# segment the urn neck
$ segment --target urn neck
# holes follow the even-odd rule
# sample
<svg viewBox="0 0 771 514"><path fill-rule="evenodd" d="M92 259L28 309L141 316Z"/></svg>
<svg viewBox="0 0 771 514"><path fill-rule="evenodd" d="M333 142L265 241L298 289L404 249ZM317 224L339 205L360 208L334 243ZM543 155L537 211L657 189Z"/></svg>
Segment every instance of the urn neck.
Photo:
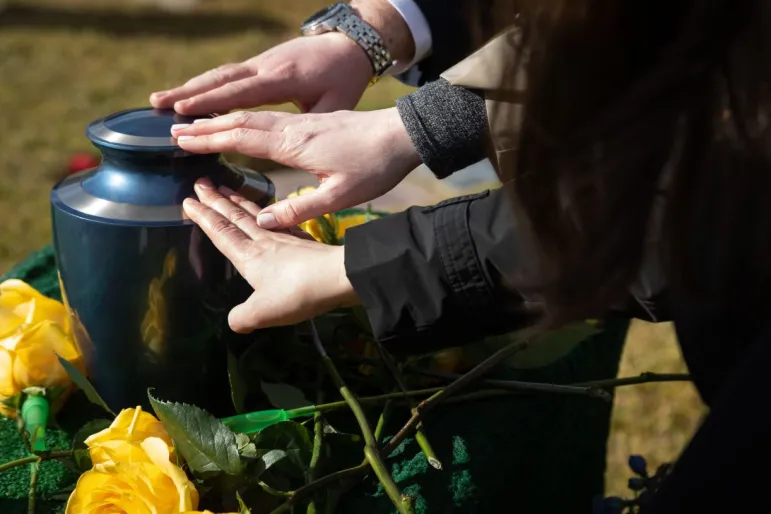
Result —
<svg viewBox="0 0 771 514"><path fill-rule="evenodd" d="M197 155L179 151L162 151L154 152L117 149L96 145L102 153L103 159L99 166L82 182L83 189L95 197L114 202L138 205L180 205L184 199L194 195L193 187L196 180L207 176L216 186L223 185L235 190L240 187L243 177L237 172L218 154Z"/></svg>

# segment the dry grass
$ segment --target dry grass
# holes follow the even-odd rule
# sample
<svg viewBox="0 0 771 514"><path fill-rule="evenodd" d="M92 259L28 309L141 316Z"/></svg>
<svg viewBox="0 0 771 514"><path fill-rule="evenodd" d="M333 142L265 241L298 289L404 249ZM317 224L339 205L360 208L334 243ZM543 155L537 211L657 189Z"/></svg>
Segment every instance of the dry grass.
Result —
<svg viewBox="0 0 771 514"><path fill-rule="evenodd" d="M606 475L606 491L616 494L628 494L627 479L630 475L626 462L628 454L643 454L648 460L651 467L676 458L697 427L704 412L704 408L693 385L685 383L673 382L669 383L637 385L618 389L614 402L611 437L608 442L608 467ZM634 376L647 371L676 373L687 371L671 324L652 324L636 321L630 329L619 372L619 376Z"/></svg>
<svg viewBox="0 0 771 514"><path fill-rule="evenodd" d="M203 1L194 12L172 16L151 9L149 0L100 2L96 0L10 0L4 14L0 8L0 212L0 272L50 240L48 192L72 152L92 150L83 133L86 122L114 111L145 104L150 91L168 87L225 61L241 60L293 35L301 18L326 1L320 0L283 0L279 2L248 0ZM623 492L628 473L624 464L629 453L644 453L654 464L675 457L692 433L703 410L692 388L681 384L635 386L618 391L609 446L608 491ZM684 368L671 328L667 326L636 324L630 334L620 373L630 375L646 371L675 372ZM393 81L386 81L369 91L359 108L368 109L391 105L394 98L407 90Z"/></svg>

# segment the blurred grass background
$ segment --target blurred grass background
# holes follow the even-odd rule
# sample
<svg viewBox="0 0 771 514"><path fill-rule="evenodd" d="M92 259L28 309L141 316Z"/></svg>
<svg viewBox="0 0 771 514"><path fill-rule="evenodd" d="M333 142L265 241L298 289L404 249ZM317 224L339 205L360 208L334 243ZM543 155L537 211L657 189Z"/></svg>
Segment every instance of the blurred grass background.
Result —
<svg viewBox="0 0 771 514"><path fill-rule="evenodd" d="M301 20L328 2L321 0L125 0L0 0L0 221L0 273L50 241L48 196L51 185L64 175L68 157L76 152L94 151L84 134L85 125L91 120L121 109L145 106L150 92L177 85L197 74L221 64L245 59L295 35ZM696 428L704 410L692 386L678 383L640 385L617 390L608 458L607 493L626 494L626 457L631 453L644 454L653 465L675 458ZM630 331L620 370L622 377L647 371L680 372L685 370L671 325L635 323ZM385 80L367 92L359 107L364 110L392 106L394 99L410 90L393 80Z"/></svg>

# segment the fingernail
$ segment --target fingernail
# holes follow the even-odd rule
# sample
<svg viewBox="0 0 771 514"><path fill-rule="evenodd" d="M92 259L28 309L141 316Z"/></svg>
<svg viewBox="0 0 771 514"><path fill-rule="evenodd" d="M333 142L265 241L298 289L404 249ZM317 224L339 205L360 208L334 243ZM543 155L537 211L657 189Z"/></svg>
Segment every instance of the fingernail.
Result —
<svg viewBox="0 0 771 514"><path fill-rule="evenodd" d="M209 118L200 118L193 120L194 125L196 123L211 121L211 119Z"/></svg>
<svg viewBox="0 0 771 514"><path fill-rule="evenodd" d="M177 141L187 141L191 140L195 138L195 136L191 135L182 135L177 138Z"/></svg>
<svg viewBox="0 0 771 514"><path fill-rule="evenodd" d="M183 206L188 207L197 207L199 203L197 200L191 197L189 197L183 200Z"/></svg>
<svg viewBox="0 0 771 514"><path fill-rule="evenodd" d="M213 185L211 181L209 179L205 178L201 178L196 182L196 186L201 188L202 189L209 190L213 189Z"/></svg>
<svg viewBox="0 0 771 514"><path fill-rule="evenodd" d="M257 218L258 224L261 228L266 229L272 229L278 226L278 222L276 218L273 214L269 213L262 213L264 214L259 214Z"/></svg>
<svg viewBox="0 0 771 514"><path fill-rule="evenodd" d="M161 91L157 92L153 92L151 96L156 98L160 98L166 96L168 93L168 91Z"/></svg>
<svg viewBox="0 0 771 514"><path fill-rule="evenodd" d="M178 131L186 128L190 126L190 124L174 124L171 126L171 130L174 131Z"/></svg>

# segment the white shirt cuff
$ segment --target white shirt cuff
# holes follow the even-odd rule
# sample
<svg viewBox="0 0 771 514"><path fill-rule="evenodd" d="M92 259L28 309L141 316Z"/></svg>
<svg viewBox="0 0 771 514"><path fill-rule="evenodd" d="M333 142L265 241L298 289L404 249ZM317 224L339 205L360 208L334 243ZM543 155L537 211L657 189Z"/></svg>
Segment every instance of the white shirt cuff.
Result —
<svg viewBox="0 0 771 514"><path fill-rule="evenodd" d="M430 53L432 46L432 37L430 28L426 19L422 12L414 0L388 0L391 5L397 10L404 20L410 31L414 42L415 52L412 61L408 62L397 62L389 69L389 74L394 75L399 75L410 69L417 63L423 59Z"/></svg>

